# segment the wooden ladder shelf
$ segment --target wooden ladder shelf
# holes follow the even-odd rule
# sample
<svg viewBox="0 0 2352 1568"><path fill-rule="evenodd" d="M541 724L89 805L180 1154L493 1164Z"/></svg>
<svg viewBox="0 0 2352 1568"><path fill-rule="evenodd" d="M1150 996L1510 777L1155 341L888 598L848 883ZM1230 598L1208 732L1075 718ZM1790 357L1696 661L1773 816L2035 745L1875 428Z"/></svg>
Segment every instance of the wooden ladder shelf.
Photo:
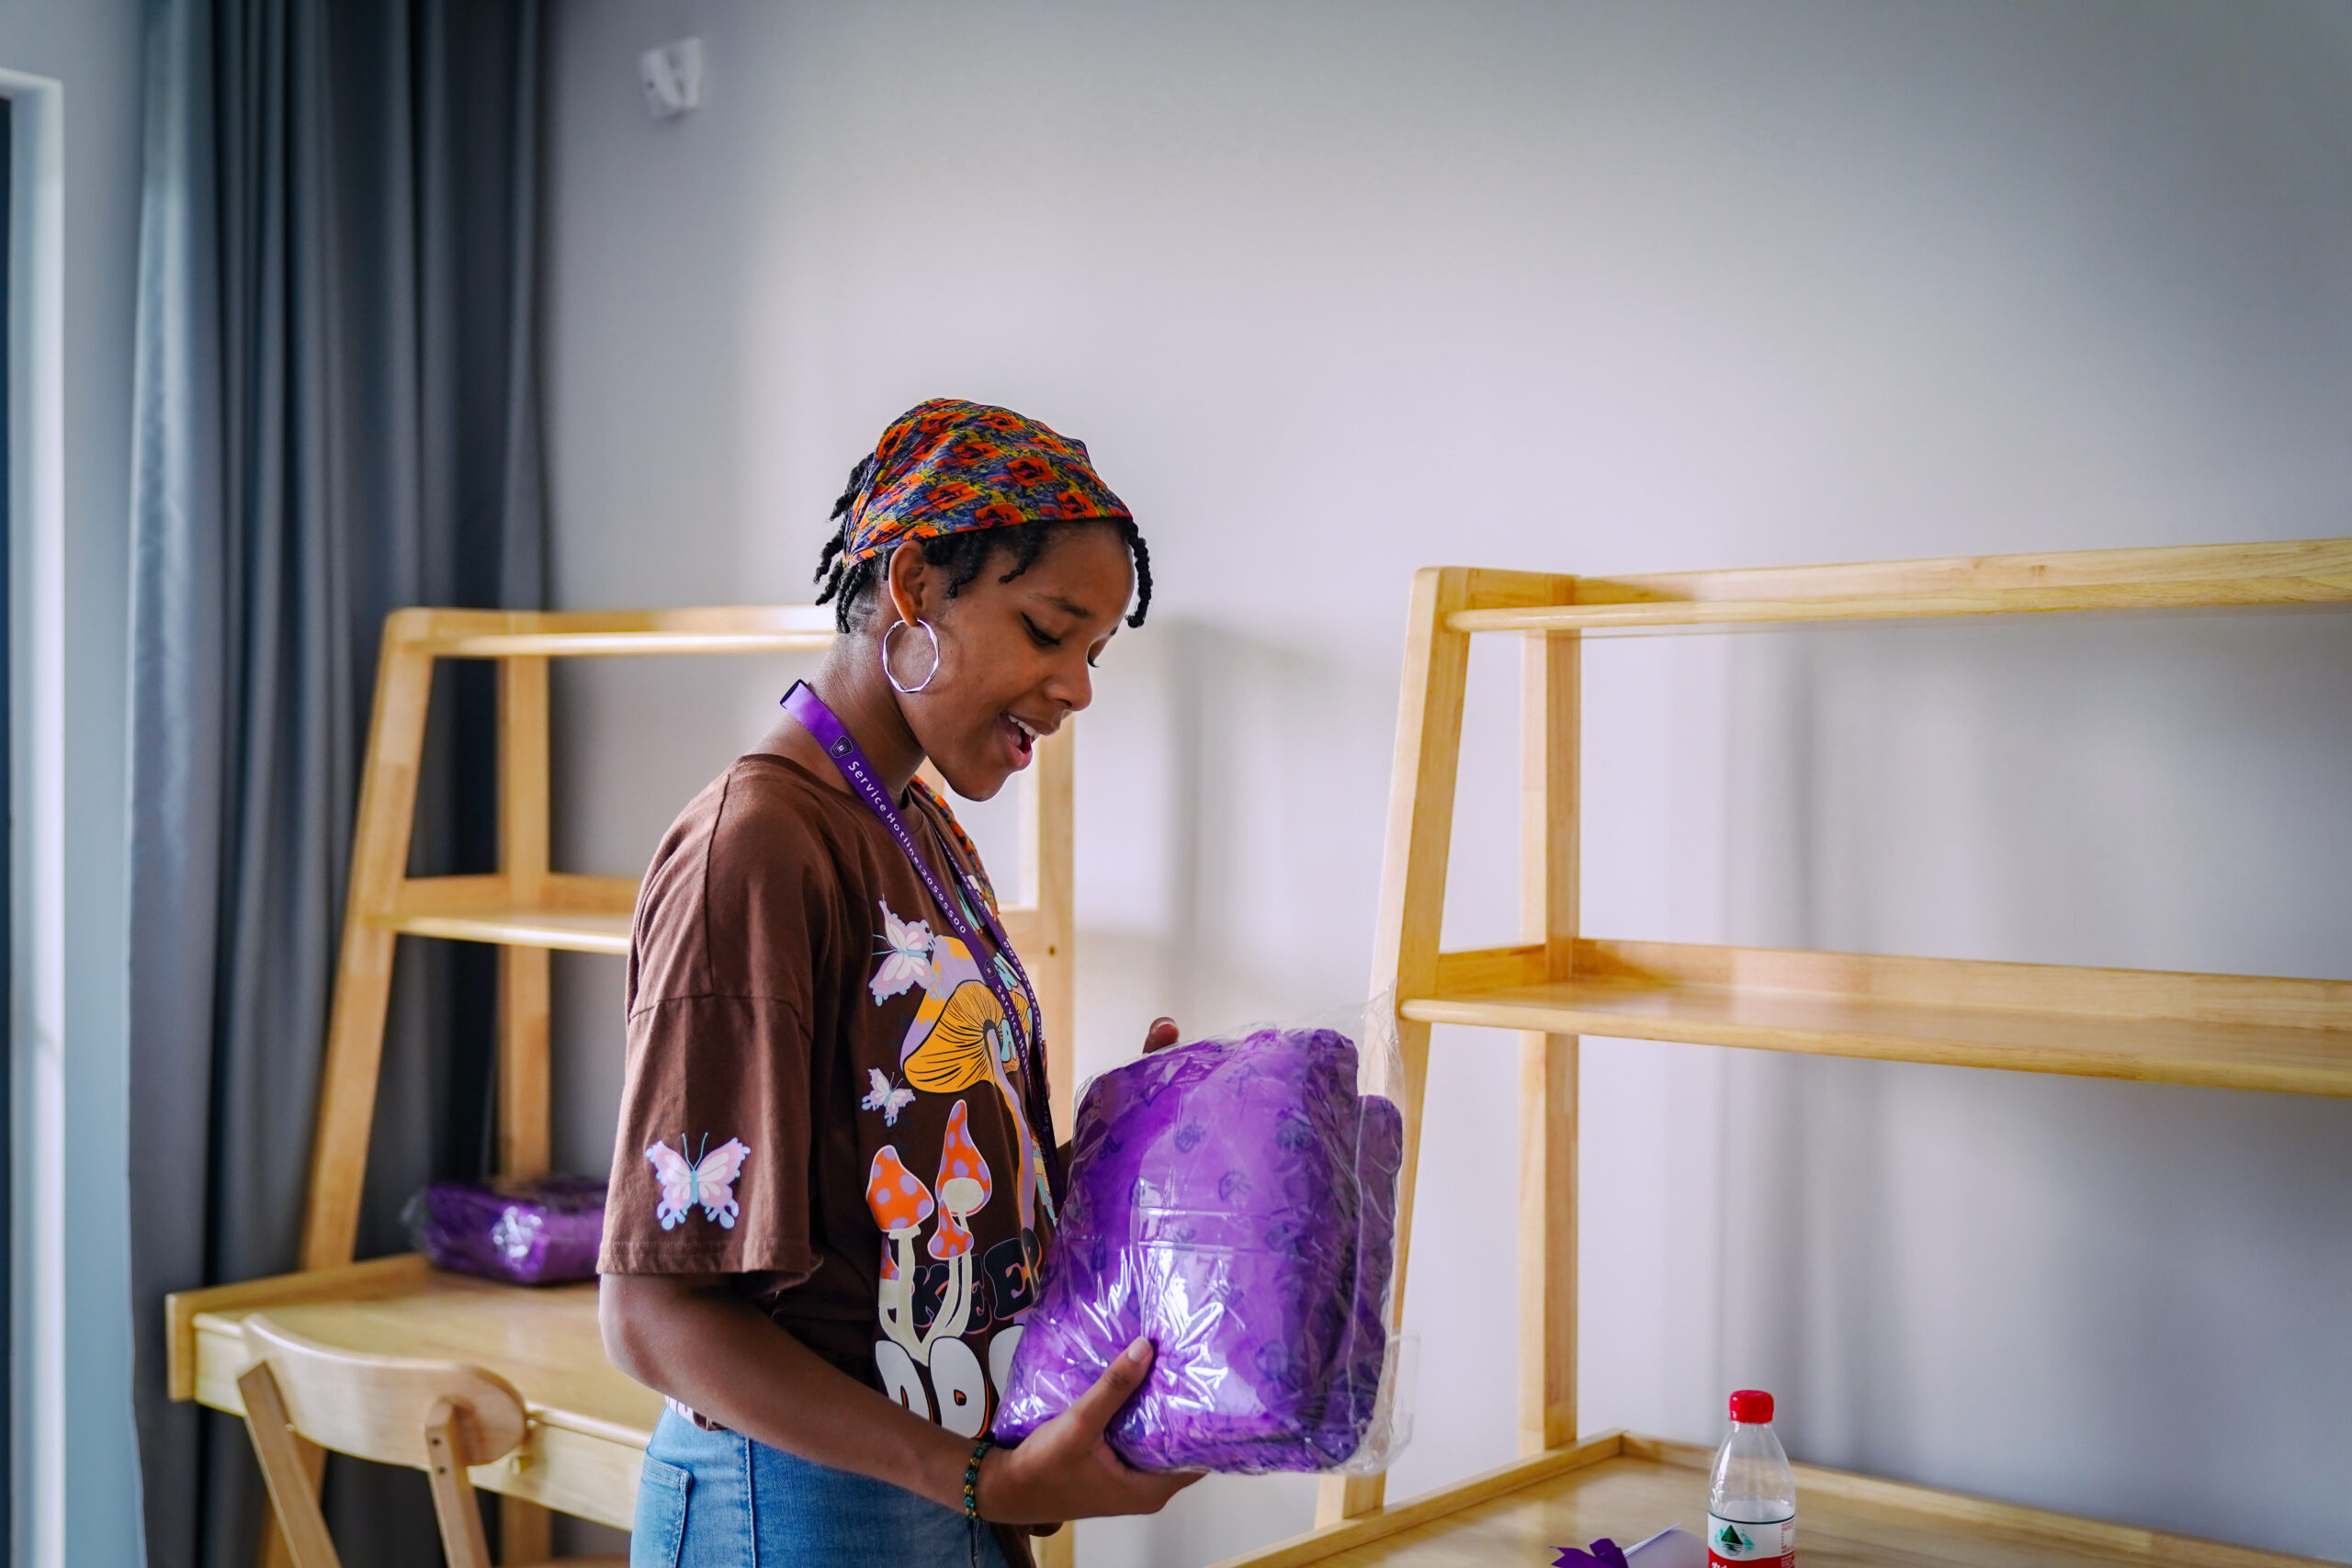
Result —
<svg viewBox="0 0 2352 1568"><path fill-rule="evenodd" d="M1347 1554L1349 1563L1439 1564L1496 1560L1530 1543L1639 1538L1703 1508L1708 1452L1623 1433L1580 1436L1576 1406L1578 1039L1583 1034L2352 1097L2352 984L1589 940L1578 926L1579 640L1588 635L1784 623L2095 610L2326 605L2352 603L2352 539L1601 579L1453 568L1420 571L1412 590L1372 992L1395 992L1407 1077L1396 1310L1400 1315L1431 1027L1439 1022L1512 1030L1521 1037L1519 1462L1405 1503L1385 1504L1381 1476L1324 1481L1315 1530L1219 1567L1284 1568ZM1800 1466L1804 1533L1842 1561L1944 1566L1955 1562L2278 1564L2305 1561ZM1522 637L1521 944L1478 952L1440 953L1471 636L1510 632ZM1936 1541L1933 1560L1906 1552L1905 1539Z"/></svg>

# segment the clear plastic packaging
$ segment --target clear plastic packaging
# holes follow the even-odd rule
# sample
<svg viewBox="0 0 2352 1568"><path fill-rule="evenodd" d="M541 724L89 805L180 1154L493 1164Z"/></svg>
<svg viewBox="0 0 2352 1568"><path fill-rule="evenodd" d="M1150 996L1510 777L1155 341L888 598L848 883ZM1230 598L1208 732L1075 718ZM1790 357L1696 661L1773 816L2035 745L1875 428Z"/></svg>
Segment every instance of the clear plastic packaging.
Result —
<svg viewBox="0 0 2352 1568"><path fill-rule="evenodd" d="M561 1175L493 1183L435 1182L413 1196L401 1213L413 1245L436 1267L519 1284L548 1284L591 1278L595 1272L607 1184L604 1179Z"/></svg>
<svg viewBox="0 0 2352 1568"><path fill-rule="evenodd" d="M1332 1028L1265 1029L1171 1047L1102 1075L1087 1087L1076 1115L1069 1199L1046 1263L1046 1283L1014 1352L993 1434L1014 1444L1071 1404L1138 1334L1156 1347L1148 1380L1111 1425L1107 1439L1127 1462L1148 1471L1383 1471L1409 1437L1410 1343L1391 1332L1396 1184L1403 1149L1393 1007L1385 997L1366 1010L1353 1038Z"/></svg>

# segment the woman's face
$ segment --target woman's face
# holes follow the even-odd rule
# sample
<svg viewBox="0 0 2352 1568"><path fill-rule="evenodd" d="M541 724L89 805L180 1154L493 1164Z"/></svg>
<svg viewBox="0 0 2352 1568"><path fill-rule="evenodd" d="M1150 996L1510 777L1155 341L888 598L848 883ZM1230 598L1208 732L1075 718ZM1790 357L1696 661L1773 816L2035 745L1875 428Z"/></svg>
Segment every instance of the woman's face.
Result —
<svg viewBox="0 0 2352 1568"><path fill-rule="evenodd" d="M896 551L884 592L904 613L926 619L938 635L941 663L924 690L899 696L917 742L954 789L967 799L989 800L1031 759L1034 738L1050 733L1091 701L1091 665L1117 627L1134 590L1133 569L1125 545L1113 527L1097 525L1057 529L1030 568L1009 582L999 581L1012 563L1009 554L996 553L953 599L945 595L946 571L922 561L920 547ZM889 639L890 666L908 685L920 682L930 664L929 641L917 627ZM886 627L892 619L888 603L878 605L874 625Z"/></svg>

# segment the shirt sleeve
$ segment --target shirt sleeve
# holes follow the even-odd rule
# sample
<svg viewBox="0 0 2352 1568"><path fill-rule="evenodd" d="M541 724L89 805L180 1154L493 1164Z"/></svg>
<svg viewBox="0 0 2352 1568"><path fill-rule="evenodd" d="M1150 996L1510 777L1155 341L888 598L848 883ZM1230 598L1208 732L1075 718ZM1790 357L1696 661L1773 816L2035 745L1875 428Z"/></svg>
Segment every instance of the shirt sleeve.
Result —
<svg viewBox="0 0 2352 1568"><path fill-rule="evenodd" d="M818 1267L812 1175L812 1037L820 1011L814 994L838 919L838 874L806 821L751 787L724 791L707 835L675 829L649 874L633 929L627 1065L598 1269L605 1273L773 1273L779 1287L805 1280Z"/></svg>

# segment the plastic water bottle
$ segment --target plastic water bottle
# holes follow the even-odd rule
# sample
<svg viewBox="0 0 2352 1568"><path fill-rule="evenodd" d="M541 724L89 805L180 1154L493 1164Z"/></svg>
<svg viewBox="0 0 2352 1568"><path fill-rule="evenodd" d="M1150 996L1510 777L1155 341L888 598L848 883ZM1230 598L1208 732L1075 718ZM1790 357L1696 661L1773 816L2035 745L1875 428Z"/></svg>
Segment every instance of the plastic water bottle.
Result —
<svg viewBox="0 0 2352 1568"><path fill-rule="evenodd" d="M1707 1540L1709 1568L1728 1568L1734 1564L1770 1562L1794 1568L1795 1491L1791 1466L1771 1426L1775 1404L1769 1392L1744 1389L1731 1394L1728 1407L1733 1428L1717 1451L1711 1485Z"/></svg>

